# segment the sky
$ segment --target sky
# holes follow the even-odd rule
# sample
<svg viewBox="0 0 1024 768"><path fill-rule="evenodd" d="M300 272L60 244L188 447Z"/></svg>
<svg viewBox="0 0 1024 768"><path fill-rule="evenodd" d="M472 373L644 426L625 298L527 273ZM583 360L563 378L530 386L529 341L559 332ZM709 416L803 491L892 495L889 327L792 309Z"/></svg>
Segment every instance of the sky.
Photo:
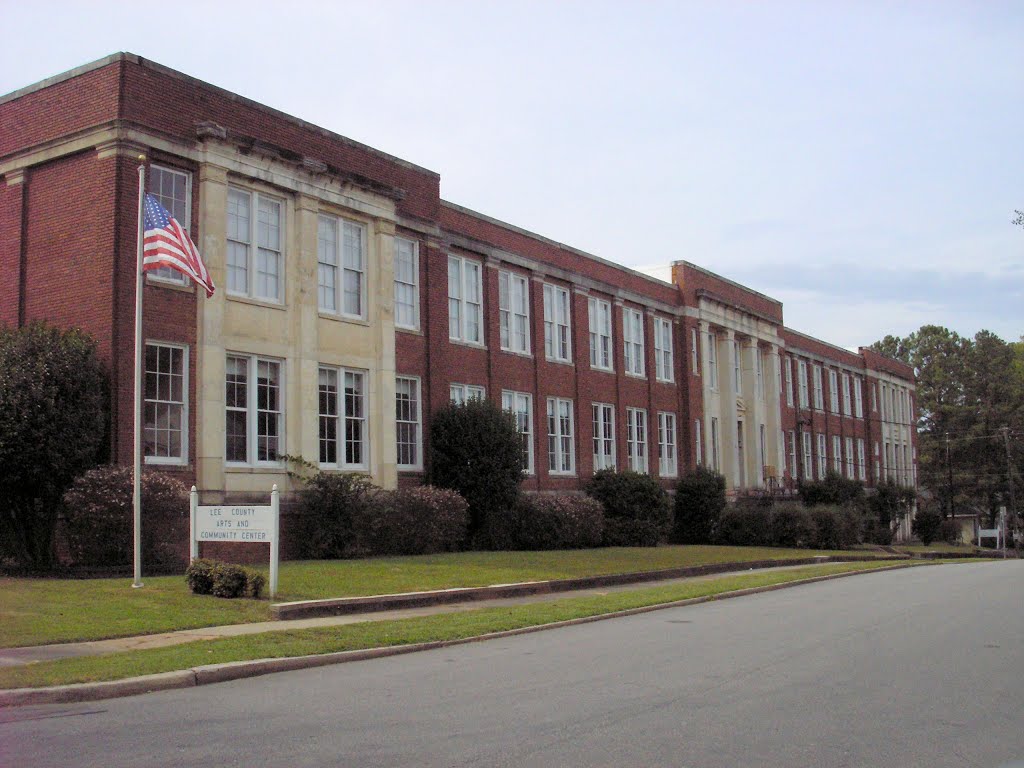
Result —
<svg viewBox="0 0 1024 768"><path fill-rule="evenodd" d="M6 33L0 51L0 95L118 51L130 51L440 173L442 198L666 280L672 260L687 260L784 302L785 325L850 349L936 323L968 336L986 328L1010 342L1024 335L1024 228L1011 225L1015 209L1024 209L1024 2L617 2L397 2L178 2L139 13L140 4L0 0Z"/></svg>

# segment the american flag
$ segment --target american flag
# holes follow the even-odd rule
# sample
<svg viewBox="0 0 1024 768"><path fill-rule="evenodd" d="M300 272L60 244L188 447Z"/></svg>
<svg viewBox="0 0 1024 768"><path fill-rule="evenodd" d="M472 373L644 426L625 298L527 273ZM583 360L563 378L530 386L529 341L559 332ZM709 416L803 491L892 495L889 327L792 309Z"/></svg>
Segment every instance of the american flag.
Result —
<svg viewBox="0 0 1024 768"><path fill-rule="evenodd" d="M191 278L205 289L208 297L212 296L215 289L211 278L203 262L197 249L188 234L152 194L146 193L144 205L144 247L143 268L144 272L165 266L174 269Z"/></svg>

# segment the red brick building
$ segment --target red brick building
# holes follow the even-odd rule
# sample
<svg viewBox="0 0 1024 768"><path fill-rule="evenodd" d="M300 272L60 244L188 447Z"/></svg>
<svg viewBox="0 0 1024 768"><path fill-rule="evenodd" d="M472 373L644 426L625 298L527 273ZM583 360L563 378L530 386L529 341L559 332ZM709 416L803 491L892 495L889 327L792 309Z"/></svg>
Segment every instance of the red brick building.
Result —
<svg viewBox="0 0 1024 768"><path fill-rule="evenodd" d="M130 54L117 54L0 98L0 324L19 325L38 319L82 327L97 339L113 375L112 455L118 463L131 461L134 276L139 156L145 157L150 189L192 233L219 290L209 301L172 274L149 274L145 284L146 460L199 485L205 498L216 500L264 493L272 481L289 486L282 454L300 455L329 470L366 472L384 486L420 481L431 412L451 399L486 396L518 414L528 469L524 486L532 490L576 490L599 467L633 468L672 481L699 463L723 471L731 491L793 484L833 469L872 486L885 477L916 484L913 371L866 349L853 353L785 327L782 303L687 262L673 263L672 283L651 277L440 199L438 174Z"/></svg>

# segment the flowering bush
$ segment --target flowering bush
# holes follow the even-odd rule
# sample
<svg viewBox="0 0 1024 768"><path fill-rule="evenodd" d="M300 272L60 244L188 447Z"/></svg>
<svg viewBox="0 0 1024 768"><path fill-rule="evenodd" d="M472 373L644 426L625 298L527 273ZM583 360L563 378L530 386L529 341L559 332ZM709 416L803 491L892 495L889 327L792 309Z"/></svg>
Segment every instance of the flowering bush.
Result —
<svg viewBox="0 0 1024 768"><path fill-rule="evenodd" d="M465 542L469 518L468 504L464 498L455 491L427 485L394 491L378 491L369 503L359 509L353 517L353 549L355 553L371 555L393 554L408 555L425 554L459 550Z"/></svg>
<svg viewBox="0 0 1024 768"><path fill-rule="evenodd" d="M601 503L587 496L567 495L525 495L505 514L493 516L490 522L489 537L493 548L512 550L547 550L584 548L601 546L604 527L604 511Z"/></svg>

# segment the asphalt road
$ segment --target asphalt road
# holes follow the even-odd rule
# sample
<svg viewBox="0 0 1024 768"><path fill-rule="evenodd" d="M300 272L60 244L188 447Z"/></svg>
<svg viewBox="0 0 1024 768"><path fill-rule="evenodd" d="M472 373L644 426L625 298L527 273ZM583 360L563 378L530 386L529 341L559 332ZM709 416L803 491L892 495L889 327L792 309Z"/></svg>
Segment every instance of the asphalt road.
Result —
<svg viewBox="0 0 1024 768"><path fill-rule="evenodd" d="M434 651L98 703L11 709L0 712L0 766L551 766L897 766L1001 766L1024 760L1024 560L926 567L871 574L746 597Z"/></svg>

